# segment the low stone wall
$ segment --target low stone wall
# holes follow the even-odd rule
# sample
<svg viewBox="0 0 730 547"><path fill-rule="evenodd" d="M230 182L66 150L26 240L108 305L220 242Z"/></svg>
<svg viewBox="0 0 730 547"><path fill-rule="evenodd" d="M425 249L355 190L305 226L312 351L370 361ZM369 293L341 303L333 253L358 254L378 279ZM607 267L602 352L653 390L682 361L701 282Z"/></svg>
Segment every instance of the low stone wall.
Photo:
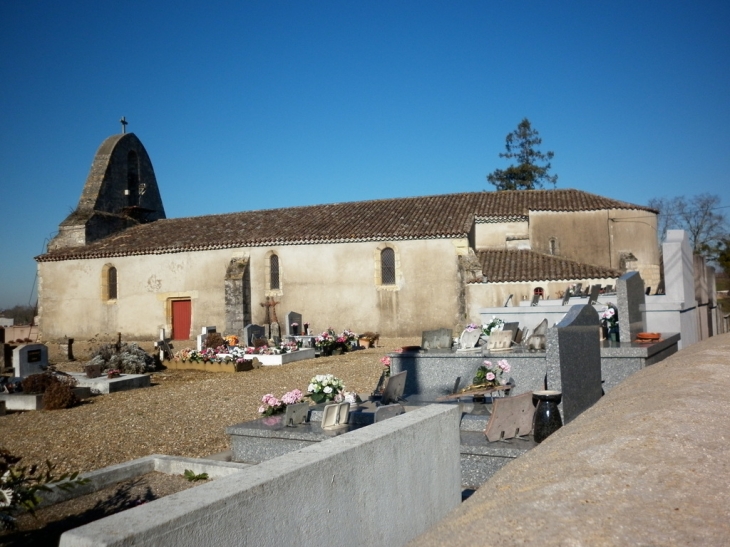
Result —
<svg viewBox="0 0 730 547"><path fill-rule="evenodd" d="M402 545L425 531L459 504L461 499L459 452L459 411L456 405L431 405L247 468L225 479L189 489L64 533L60 543L61 547L99 545L196 546L250 545L263 546L296 545L300 547Z"/></svg>
<svg viewBox="0 0 730 547"><path fill-rule="evenodd" d="M730 491L725 484L730 466L730 445L727 441L730 419L727 409L727 395L730 390L730 333L702 341L632 375L590 408L537 447L502 468L468 500L426 534L413 541L412 546L471 545L726 545L730 534L728 514Z"/></svg>

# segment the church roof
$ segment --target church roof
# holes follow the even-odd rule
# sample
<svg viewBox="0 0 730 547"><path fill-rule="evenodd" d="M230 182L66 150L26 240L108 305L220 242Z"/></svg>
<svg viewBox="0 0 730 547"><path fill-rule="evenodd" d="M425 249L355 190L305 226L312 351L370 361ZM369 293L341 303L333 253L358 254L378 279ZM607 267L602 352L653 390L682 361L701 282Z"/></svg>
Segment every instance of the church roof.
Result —
<svg viewBox="0 0 730 547"><path fill-rule="evenodd" d="M579 190L553 190L510 191L465 193L317 205L160 220L132 227L85 246L55 250L35 258L41 262L85 258L98 258L131 255L167 253L225 248L300 244L466 237L475 220L524 217L531 211L588 211L612 209L630 209L657 212L649 208L603 197Z"/></svg>
<svg viewBox="0 0 730 547"><path fill-rule="evenodd" d="M581 263L559 257L528 250L514 250L500 249L498 250L483 250L476 253L482 267L482 272L489 282L515 282L548 281L594 279L613 279L621 276L622 272L613 269Z"/></svg>

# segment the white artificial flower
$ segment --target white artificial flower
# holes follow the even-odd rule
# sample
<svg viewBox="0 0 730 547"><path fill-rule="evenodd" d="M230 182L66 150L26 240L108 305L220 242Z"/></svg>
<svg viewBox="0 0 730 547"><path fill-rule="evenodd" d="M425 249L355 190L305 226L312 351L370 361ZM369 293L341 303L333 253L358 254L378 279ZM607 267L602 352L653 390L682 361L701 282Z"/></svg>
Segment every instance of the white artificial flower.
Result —
<svg viewBox="0 0 730 547"><path fill-rule="evenodd" d="M333 391L331 387L327 386L328 387L325 387L323 391L328 394L333 392L331 391Z"/></svg>
<svg viewBox="0 0 730 547"><path fill-rule="evenodd" d="M9 489L0 489L0 507L10 506L12 503L13 494L13 490Z"/></svg>
<svg viewBox="0 0 730 547"><path fill-rule="evenodd" d="M312 383L311 382L308 386L307 391L309 392L313 392L315 387L316 386Z"/></svg>

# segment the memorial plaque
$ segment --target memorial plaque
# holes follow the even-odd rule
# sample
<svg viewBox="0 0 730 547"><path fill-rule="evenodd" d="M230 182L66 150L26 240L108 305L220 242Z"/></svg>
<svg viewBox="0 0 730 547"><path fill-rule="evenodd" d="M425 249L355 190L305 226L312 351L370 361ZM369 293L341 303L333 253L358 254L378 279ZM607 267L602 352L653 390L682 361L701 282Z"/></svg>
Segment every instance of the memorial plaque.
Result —
<svg viewBox="0 0 730 547"><path fill-rule="evenodd" d="M402 405L396 404L378 406L374 414L374 424L390 418L403 414L405 411Z"/></svg>
<svg viewBox="0 0 730 547"><path fill-rule="evenodd" d="M329 404L324 407L322 418L321 426L323 430L333 429L347 426L349 415L350 403L346 402L336 404Z"/></svg>
<svg viewBox="0 0 730 547"><path fill-rule="evenodd" d="M101 365L86 365L84 368L87 378L97 378L101 376Z"/></svg>
<svg viewBox="0 0 730 547"><path fill-rule="evenodd" d="M437 330L427 331L423 331L421 347L425 350L442 349L450 349L453 341L453 331L450 329L443 328Z"/></svg>
<svg viewBox="0 0 730 547"><path fill-rule="evenodd" d="M596 284L591 287L589 298L589 304L593 305L597 303L598 301L598 297L600 293L601 286L600 284Z"/></svg>
<svg viewBox="0 0 730 547"><path fill-rule="evenodd" d="M511 397L495 398L493 403L492 414L485 430L486 439L491 442L499 440L529 435L532 428L532 423L535 410L532 399L532 391L517 396Z"/></svg>
<svg viewBox="0 0 730 547"><path fill-rule="evenodd" d="M459 340L459 349L471 349L475 348L479 340L482 333L480 329L465 329L462 333Z"/></svg>
<svg viewBox="0 0 730 547"><path fill-rule="evenodd" d="M386 379L383 391L381 402L384 405L388 405L392 403L395 403L401 400L404 392L407 374L407 370L393 375L392 375Z"/></svg>
<svg viewBox="0 0 730 547"><path fill-rule="evenodd" d="M290 310L286 317L286 334L293 336L298 336L304 334L303 330L302 315L299 313Z"/></svg>
<svg viewBox="0 0 730 547"><path fill-rule="evenodd" d="M487 351L505 351L510 349L512 344L513 331L508 331L492 332L489 337L489 340L487 344Z"/></svg>
<svg viewBox="0 0 730 547"><path fill-rule="evenodd" d="M284 422L287 427L294 427L305 422L310 408L308 403L300 403L287 405L284 421Z"/></svg>

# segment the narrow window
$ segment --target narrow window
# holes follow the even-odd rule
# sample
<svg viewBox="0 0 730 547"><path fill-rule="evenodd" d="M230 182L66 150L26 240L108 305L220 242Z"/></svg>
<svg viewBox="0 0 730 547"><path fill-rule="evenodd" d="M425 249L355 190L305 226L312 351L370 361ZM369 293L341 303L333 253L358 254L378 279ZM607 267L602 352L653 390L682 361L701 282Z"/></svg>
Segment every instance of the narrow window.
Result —
<svg viewBox="0 0 730 547"><path fill-rule="evenodd" d="M116 268L112 266L108 269L107 274L107 299L112 300L117 298L117 272Z"/></svg>
<svg viewBox="0 0 730 547"><path fill-rule="evenodd" d="M139 197L139 172L138 157L135 151L129 151L127 158L127 183L128 206L134 206L138 205Z"/></svg>
<svg viewBox="0 0 730 547"><path fill-rule="evenodd" d="M277 255L273 254L270 257L270 283L269 290L276 290L280 289L280 281L279 260Z"/></svg>
<svg viewBox="0 0 730 547"><path fill-rule="evenodd" d="M381 283L384 285L391 285L395 284L395 254L393 249L388 247L381 251Z"/></svg>
<svg viewBox="0 0 730 547"><path fill-rule="evenodd" d="M549 243L549 251L550 255L556 255L557 253L557 242L556 238L550 238Z"/></svg>

